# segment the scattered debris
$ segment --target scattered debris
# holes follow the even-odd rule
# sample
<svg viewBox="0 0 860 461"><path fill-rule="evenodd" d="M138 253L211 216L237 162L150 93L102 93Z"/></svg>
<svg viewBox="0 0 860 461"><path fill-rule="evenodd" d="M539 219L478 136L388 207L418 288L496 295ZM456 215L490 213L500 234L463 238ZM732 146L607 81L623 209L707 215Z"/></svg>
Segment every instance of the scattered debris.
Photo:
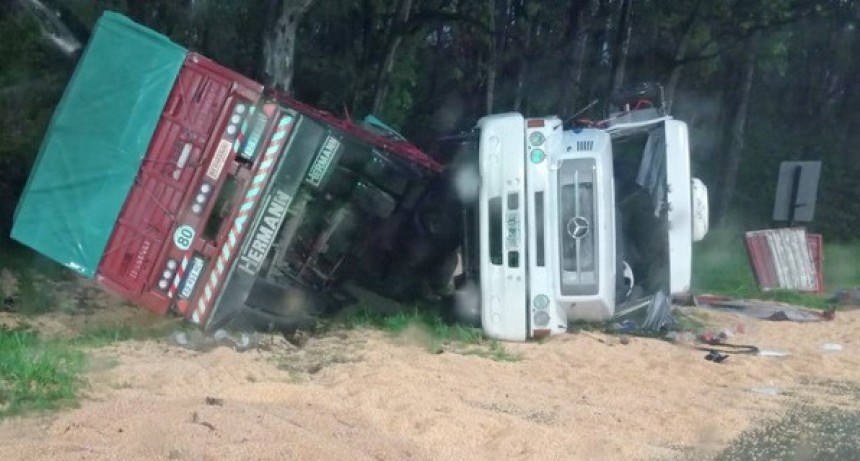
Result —
<svg viewBox="0 0 860 461"><path fill-rule="evenodd" d="M764 387L759 387L748 389L752 392L764 395L773 396L778 396L782 394L782 390L777 387L768 386Z"/></svg>
<svg viewBox="0 0 860 461"><path fill-rule="evenodd" d="M168 341L172 344L188 349L199 351L207 351L219 347L228 347L240 352L245 352L258 346L259 342L259 334L241 332L235 335L223 329L220 329L209 335L197 330L189 331L180 330L173 333L169 336Z"/></svg>
<svg viewBox="0 0 860 461"><path fill-rule="evenodd" d="M840 344L832 342L830 342L822 344L820 350L823 352L839 352L843 350L843 346Z"/></svg>
<svg viewBox="0 0 860 461"><path fill-rule="evenodd" d="M595 334L588 331L580 330L579 333L584 335L597 341L603 344L611 345L603 338Z"/></svg>
<svg viewBox="0 0 860 461"><path fill-rule="evenodd" d="M779 321L810 322L822 321L826 319L825 315L820 312L800 306L775 302L752 300L739 300L721 296L709 295L700 295L695 297L696 306L713 309L724 312L728 311L764 320Z"/></svg>
<svg viewBox="0 0 860 461"><path fill-rule="evenodd" d="M722 353L714 350L710 350L708 354L705 356L705 360L712 361L715 363L721 363L725 361L730 355Z"/></svg>
<svg viewBox="0 0 860 461"><path fill-rule="evenodd" d="M611 329L620 333L632 333L657 334L665 331L677 323L672 316L672 309L669 296L661 290L651 296L623 304L619 307L619 311L612 319L616 322L611 325Z"/></svg>
<svg viewBox="0 0 860 461"><path fill-rule="evenodd" d="M758 355L757 353L758 356L767 357L782 357L790 355L789 353L783 351L775 350L759 350Z"/></svg>
<svg viewBox="0 0 860 461"><path fill-rule="evenodd" d="M828 303L835 304L842 306L860 307L860 288L855 288L853 289L847 289L837 290L832 297L828 299Z"/></svg>
<svg viewBox="0 0 860 461"><path fill-rule="evenodd" d="M216 429L214 425L210 423L205 421L201 421L197 412L196 411L192 413L192 421L190 421L194 424L198 424L208 428L209 429L214 432Z"/></svg>

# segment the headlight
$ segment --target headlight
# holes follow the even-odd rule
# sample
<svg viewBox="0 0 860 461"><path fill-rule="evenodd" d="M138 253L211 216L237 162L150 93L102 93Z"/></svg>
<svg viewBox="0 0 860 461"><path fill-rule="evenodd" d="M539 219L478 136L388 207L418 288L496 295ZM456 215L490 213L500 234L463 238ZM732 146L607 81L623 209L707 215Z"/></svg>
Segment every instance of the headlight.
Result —
<svg viewBox="0 0 860 461"><path fill-rule="evenodd" d="M539 310L546 310L550 303L548 296L541 294L534 298L533 303L534 307Z"/></svg>
<svg viewBox="0 0 860 461"><path fill-rule="evenodd" d="M530 157L531 162L536 164L541 162L545 159L546 155L544 151L541 149L535 148L531 150Z"/></svg>
<svg viewBox="0 0 860 461"><path fill-rule="evenodd" d="M550 317L549 313L545 310L541 310L534 313L533 320L534 326L539 327L545 327L549 325L550 321Z"/></svg>

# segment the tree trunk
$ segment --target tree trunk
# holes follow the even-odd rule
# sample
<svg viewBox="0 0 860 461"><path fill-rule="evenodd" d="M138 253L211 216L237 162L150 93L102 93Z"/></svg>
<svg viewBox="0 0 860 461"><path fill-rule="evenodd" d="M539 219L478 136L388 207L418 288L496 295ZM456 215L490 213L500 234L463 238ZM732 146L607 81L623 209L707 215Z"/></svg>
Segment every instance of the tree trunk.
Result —
<svg viewBox="0 0 860 461"><path fill-rule="evenodd" d="M632 0L622 0L621 9L619 20L619 26L613 62L613 72L612 83L610 93L611 94L620 89L624 83L626 68L632 30L631 14L632 10Z"/></svg>
<svg viewBox="0 0 860 461"><path fill-rule="evenodd" d="M495 95L496 78L498 62L498 39L496 15L496 4L495 0L488 0L489 18L489 53L487 65L487 74L485 102L485 110L486 114L491 114L493 110Z"/></svg>
<svg viewBox="0 0 860 461"><path fill-rule="evenodd" d="M855 113L857 105L860 101L860 83L856 76L860 74L860 33L855 32L854 39L849 55L854 57L849 69L846 73L845 88L841 103L841 106L837 112L839 119L844 120L842 132L839 136L838 148L841 155L837 156L840 161L846 163L852 162L856 151L857 142L860 138L858 135L858 117L851 115Z"/></svg>
<svg viewBox="0 0 860 461"><path fill-rule="evenodd" d="M263 43L262 76L263 80L267 86L286 92L290 91L294 68L294 55L295 43L299 20L306 10L310 7L314 0L267 0L267 25L263 31Z"/></svg>
<svg viewBox="0 0 860 461"><path fill-rule="evenodd" d="M515 92L514 97L513 110L517 112L522 112L525 88L525 78L529 64L529 60L532 38L532 34L530 25L530 18L525 18L523 48L519 54L519 59Z"/></svg>
<svg viewBox="0 0 860 461"><path fill-rule="evenodd" d="M686 21L682 24L681 38L675 52L673 65L669 80L665 88L666 110L670 111L679 82L683 71L683 60L686 58L692 37L692 28L697 16L703 0L698 0L691 11Z"/></svg>
<svg viewBox="0 0 860 461"><path fill-rule="evenodd" d="M377 73L376 90L374 96L371 113L378 114L382 113L389 89L390 85L390 75L393 70L398 50L402 43L406 34L406 30L411 14L413 6L413 0L400 0L396 17L393 22L389 27L390 31L388 43L383 61Z"/></svg>
<svg viewBox="0 0 860 461"><path fill-rule="evenodd" d="M575 44L570 49L567 79L563 83L562 95L559 100L558 113L568 116L576 113L580 96L583 92L582 85L583 74L590 36L591 23L596 18L597 6L595 0L584 0L580 2L572 2L571 20L572 34L569 34Z"/></svg>
<svg viewBox="0 0 860 461"><path fill-rule="evenodd" d="M720 204L716 218L717 226L724 223L729 211L735 191L740 162L743 154L744 144L745 128L749 102L755 70L759 37L760 32L755 32L751 38L746 50L739 88L738 102L729 134L730 139L727 157L727 164L723 179L723 185Z"/></svg>

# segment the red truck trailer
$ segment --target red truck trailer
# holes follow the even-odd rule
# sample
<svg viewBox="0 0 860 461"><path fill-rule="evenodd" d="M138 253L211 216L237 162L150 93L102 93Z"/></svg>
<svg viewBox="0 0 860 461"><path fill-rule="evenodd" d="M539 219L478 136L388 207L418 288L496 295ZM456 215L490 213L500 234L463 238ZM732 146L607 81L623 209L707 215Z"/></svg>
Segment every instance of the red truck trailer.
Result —
<svg viewBox="0 0 860 461"><path fill-rule="evenodd" d="M99 20L54 115L14 217L11 237L86 277L94 277L100 285L158 314L173 311L208 330L230 325L246 328L286 330L310 325L334 298L338 286L349 275L384 281L384 271L400 270L393 266L368 268L365 255L403 252L402 236L428 232L418 210L441 166L410 143L379 130L339 118L272 91L116 13L107 12Z"/></svg>

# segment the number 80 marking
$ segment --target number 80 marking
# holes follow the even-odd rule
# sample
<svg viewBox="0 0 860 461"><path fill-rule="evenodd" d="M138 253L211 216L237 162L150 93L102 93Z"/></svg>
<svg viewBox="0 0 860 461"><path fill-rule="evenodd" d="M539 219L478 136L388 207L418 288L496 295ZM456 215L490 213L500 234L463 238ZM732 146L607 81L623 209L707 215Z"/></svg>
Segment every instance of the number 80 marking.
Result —
<svg viewBox="0 0 860 461"><path fill-rule="evenodd" d="M174 231L173 239L175 246L181 250L185 251L189 249L194 239L195 233L194 229L189 225L182 225Z"/></svg>

